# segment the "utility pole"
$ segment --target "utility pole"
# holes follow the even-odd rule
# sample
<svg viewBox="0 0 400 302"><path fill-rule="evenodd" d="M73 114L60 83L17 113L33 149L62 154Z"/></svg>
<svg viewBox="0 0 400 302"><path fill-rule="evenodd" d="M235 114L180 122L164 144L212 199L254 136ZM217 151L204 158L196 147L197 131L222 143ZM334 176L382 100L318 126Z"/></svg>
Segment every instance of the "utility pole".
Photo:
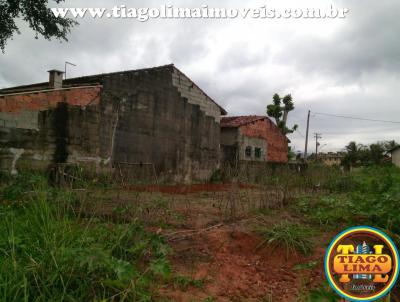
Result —
<svg viewBox="0 0 400 302"><path fill-rule="evenodd" d="M304 160L306 163L307 161L308 142L309 126L310 114L310 110L308 110L307 123L306 132L305 143Z"/></svg>
<svg viewBox="0 0 400 302"><path fill-rule="evenodd" d="M320 145L318 141L318 139L321 139L322 137L320 133L314 133L314 135L316 142L315 152L316 156L316 160L318 160L318 146Z"/></svg>

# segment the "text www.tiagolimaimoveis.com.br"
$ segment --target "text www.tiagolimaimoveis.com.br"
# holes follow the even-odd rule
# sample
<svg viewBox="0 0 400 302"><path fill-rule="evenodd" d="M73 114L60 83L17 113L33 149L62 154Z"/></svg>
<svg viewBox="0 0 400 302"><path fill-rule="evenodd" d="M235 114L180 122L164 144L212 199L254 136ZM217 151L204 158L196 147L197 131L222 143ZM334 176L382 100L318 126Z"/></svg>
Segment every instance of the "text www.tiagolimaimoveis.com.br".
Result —
<svg viewBox="0 0 400 302"><path fill-rule="evenodd" d="M349 12L349 8L338 8L333 5L323 8L271 8L266 6L262 6L250 8L219 8L202 5L198 7L185 8L183 7L176 7L172 5L162 5L158 7L143 7L137 8L121 5L110 8L66 8L62 7L54 8L50 8L55 17L92 18L99 18L134 19L143 22L153 19L234 19L238 18L247 19L278 19L282 18L307 19L345 18Z"/></svg>

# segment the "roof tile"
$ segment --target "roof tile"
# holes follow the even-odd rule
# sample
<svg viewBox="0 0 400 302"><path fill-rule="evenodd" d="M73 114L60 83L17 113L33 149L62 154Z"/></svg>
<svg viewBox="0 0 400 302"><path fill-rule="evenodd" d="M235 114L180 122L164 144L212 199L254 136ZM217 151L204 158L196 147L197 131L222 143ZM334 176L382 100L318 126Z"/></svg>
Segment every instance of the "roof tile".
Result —
<svg viewBox="0 0 400 302"><path fill-rule="evenodd" d="M221 120L221 127L230 127L234 128L242 126L259 120L266 119L268 118L265 116L261 116L251 115L249 116L242 116L226 117L222 117Z"/></svg>

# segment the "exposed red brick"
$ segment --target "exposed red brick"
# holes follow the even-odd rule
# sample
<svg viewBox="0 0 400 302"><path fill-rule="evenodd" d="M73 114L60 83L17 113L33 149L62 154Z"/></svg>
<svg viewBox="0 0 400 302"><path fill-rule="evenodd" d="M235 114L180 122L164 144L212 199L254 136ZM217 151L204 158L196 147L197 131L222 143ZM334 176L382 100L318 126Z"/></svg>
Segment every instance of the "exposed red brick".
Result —
<svg viewBox="0 0 400 302"><path fill-rule="evenodd" d="M238 117L223 117L221 120L221 127L236 127L240 128L241 134L246 136L260 138L264 138L267 142L267 149L266 160L270 162L277 162L284 163L288 162L288 141L287 137L283 135L277 126L268 118L264 116L240 116Z"/></svg>
<svg viewBox="0 0 400 302"><path fill-rule="evenodd" d="M100 99L100 94L101 86L92 86L94 87L77 88L40 92L29 92L22 94L7 95L0 97L0 112L6 112L17 113L23 110L27 110L38 111L56 107L58 103L63 102L67 103L71 105L84 106L91 104L98 104Z"/></svg>
<svg viewBox="0 0 400 302"><path fill-rule="evenodd" d="M273 162L282 162L286 163L288 160L288 140L281 132L277 126L268 119L264 118L251 123L246 124L240 127L241 133L244 135L252 137L264 138L267 142L267 149L266 160Z"/></svg>

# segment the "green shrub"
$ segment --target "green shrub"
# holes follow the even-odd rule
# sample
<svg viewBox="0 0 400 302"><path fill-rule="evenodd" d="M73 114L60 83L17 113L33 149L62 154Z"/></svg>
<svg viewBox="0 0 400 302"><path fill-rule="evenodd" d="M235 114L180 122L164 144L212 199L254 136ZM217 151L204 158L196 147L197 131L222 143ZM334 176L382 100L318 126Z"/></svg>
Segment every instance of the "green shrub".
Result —
<svg viewBox="0 0 400 302"><path fill-rule="evenodd" d="M321 225L335 228L354 225L361 224L382 228L400 234L400 169L393 167L372 167L361 169L346 176L341 180L336 180L330 184L333 194L325 195L321 197L315 196L311 198L299 198L295 206L298 211L308 217L310 221ZM350 184L344 189L344 185L339 185L349 181Z"/></svg>
<svg viewBox="0 0 400 302"><path fill-rule="evenodd" d="M351 224L354 220L354 206L352 201L342 196L324 196L317 204L313 206L310 215L313 222L317 222L321 225L331 227L337 227L344 224Z"/></svg>
<svg viewBox="0 0 400 302"><path fill-rule="evenodd" d="M21 174L17 176L7 183L9 184L2 188L2 192L3 200L10 201L14 201L23 199L25 193L33 191L37 189L48 189L48 182L46 177L41 174L28 173L24 174Z"/></svg>
<svg viewBox="0 0 400 302"><path fill-rule="evenodd" d="M349 174L347 175L333 175L326 180L323 184L322 186L323 188L328 190L331 192L350 192L356 190L360 185L355 176L350 174Z"/></svg>
<svg viewBox="0 0 400 302"><path fill-rule="evenodd" d="M285 221L275 225L271 228L264 227L259 229L259 232L263 235L264 239L259 246L260 247L267 245L284 248L287 256L292 253L300 252L304 254L308 254L312 250L313 246L312 242L310 238L313 234L313 230L303 225L291 223L287 221Z"/></svg>

